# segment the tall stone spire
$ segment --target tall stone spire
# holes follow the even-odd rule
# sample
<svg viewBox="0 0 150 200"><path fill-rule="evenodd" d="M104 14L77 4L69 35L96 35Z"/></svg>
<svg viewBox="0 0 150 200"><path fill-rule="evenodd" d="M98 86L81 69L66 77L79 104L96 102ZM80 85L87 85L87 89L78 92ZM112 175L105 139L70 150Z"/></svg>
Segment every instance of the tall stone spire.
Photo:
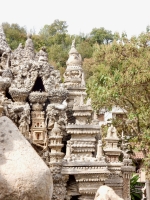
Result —
<svg viewBox="0 0 150 200"><path fill-rule="evenodd" d="M64 83L69 86L71 86L71 85L75 87L76 86L80 87L84 85L85 85L84 79L84 75L82 67L82 60L81 56L78 52L75 47L75 38L72 42L71 48L69 52L69 57L66 63L67 67L65 72L64 75Z"/></svg>
<svg viewBox="0 0 150 200"><path fill-rule="evenodd" d="M82 94L84 100L87 94L86 93L85 82L84 77L84 73L82 67L82 58L78 51L77 50L75 46L75 38L72 42L71 48L69 52L69 57L66 63L67 67L64 74L64 84L67 89L69 92L68 106L69 110L71 107L71 110L75 101L78 104L80 104L80 98Z"/></svg>
<svg viewBox="0 0 150 200"><path fill-rule="evenodd" d="M6 39L3 29L2 24L0 24L0 54L1 54L6 51L10 51L10 48L6 41Z"/></svg>

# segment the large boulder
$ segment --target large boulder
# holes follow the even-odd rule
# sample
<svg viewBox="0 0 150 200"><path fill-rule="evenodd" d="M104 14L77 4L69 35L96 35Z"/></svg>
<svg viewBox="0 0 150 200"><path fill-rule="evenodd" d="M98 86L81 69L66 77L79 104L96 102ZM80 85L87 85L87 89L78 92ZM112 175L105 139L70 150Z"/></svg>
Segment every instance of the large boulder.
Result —
<svg viewBox="0 0 150 200"><path fill-rule="evenodd" d="M95 198L94 200L124 200L118 196L114 191L114 190L106 185L101 185L103 186L100 186L96 193Z"/></svg>
<svg viewBox="0 0 150 200"><path fill-rule="evenodd" d="M53 188L52 177L49 169L44 162L38 155L29 143L19 131L15 124L7 117L0 117L0 200L51 200L52 192Z"/></svg>

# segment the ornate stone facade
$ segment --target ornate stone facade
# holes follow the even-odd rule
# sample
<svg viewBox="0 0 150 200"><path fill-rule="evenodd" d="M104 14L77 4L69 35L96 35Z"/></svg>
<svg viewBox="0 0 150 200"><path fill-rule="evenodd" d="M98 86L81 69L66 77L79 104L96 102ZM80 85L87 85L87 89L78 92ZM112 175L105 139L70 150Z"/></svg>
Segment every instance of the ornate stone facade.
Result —
<svg viewBox="0 0 150 200"><path fill-rule="evenodd" d="M1 115L5 115L12 119L26 139L30 142L39 154L50 168L53 176L54 188L52 200L66 200L70 199L74 196L81 200L92 200L99 186L106 184L114 189L118 195L126 200L130 200L129 189L129 179L134 169L131 165L130 159L124 154L124 158L123 162L119 161L119 157L122 152L118 145L118 137L115 127L111 126L108 130L107 136L105 139L106 145L103 150L100 134L100 128L97 119L94 117L90 99L86 100L86 91L84 77L84 73L82 67L82 59L75 47L75 41L73 41L67 62L67 67L64 76L64 83L61 83L60 73L51 66L48 62L48 57L44 47L37 53L35 53L31 35L29 34L24 48L21 43L16 50L12 51L6 42L5 36L1 25L0 27L0 107Z"/></svg>

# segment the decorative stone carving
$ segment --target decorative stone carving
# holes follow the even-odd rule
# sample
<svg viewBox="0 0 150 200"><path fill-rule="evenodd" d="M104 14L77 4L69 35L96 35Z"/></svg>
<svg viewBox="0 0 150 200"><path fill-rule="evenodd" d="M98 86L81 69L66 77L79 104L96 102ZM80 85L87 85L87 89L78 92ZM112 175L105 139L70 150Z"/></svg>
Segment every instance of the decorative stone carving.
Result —
<svg viewBox="0 0 150 200"><path fill-rule="evenodd" d="M124 200L118 196L114 191L113 189L105 185L101 186L100 187L97 191L94 199L95 200Z"/></svg>
<svg viewBox="0 0 150 200"><path fill-rule="evenodd" d="M2 55L3 52L9 52L7 51L11 49L10 48L6 41L6 39L3 29L2 25L0 25L0 54Z"/></svg>
<svg viewBox="0 0 150 200"><path fill-rule="evenodd" d="M84 77L84 73L82 67L82 59L75 47L75 40L73 40L67 63L67 67L64 76L64 84L61 83L60 72L52 67L48 61L48 55L44 46L40 51L35 54L34 47L31 35L29 35L25 43L25 48L21 43L16 50L12 51L7 44L2 27L0 25L0 115L6 115L15 123L24 137L28 139L37 152L51 170L54 182L54 188L52 200L63 200L71 198L71 196L78 195L80 200L93 200L97 189L101 185L106 184L114 188L117 194L126 198L131 198L125 195L129 190L129 177L134 169L131 165L131 161L127 153L126 149L121 150L118 146L119 137L118 139L116 128L111 125L108 129L107 136L105 139L106 146L102 148L100 129L98 119L91 106L91 99L86 99L86 91ZM118 159L121 152L124 154L123 163ZM122 185L127 183L127 188Z"/></svg>
<svg viewBox="0 0 150 200"><path fill-rule="evenodd" d="M118 139L117 135L117 131L115 127L112 125L108 128L107 135L106 139L107 138L117 138Z"/></svg>
<svg viewBox="0 0 150 200"><path fill-rule="evenodd" d="M30 107L28 103L26 103L24 107L24 109L22 113L21 114L20 118L18 122L19 122L19 129L22 134L27 138L29 138L29 130L30 132L29 127L31 121L30 120Z"/></svg>
<svg viewBox="0 0 150 200"><path fill-rule="evenodd" d="M8 78L4 78L0 76L0 90L3 94L10 85L11 83L11 80Z"/></svg>
<svg viewBox="0 0 150 200"><path fill-rule="evenodd" d="M128 143L125 143L125 137L123 136L123 132L122 135L122 143L121 148L122 146L123 160L123 166L121 168L123 179L123 197L125 200L129 200L131 199L130 192L130 180L134 171L135 171L135 167L132 166L132 160L130 159L130 155L128 153Z"/></svg>
<svg viewBox="0 0 150 200"><path fill-rule="evenodd" d="M1 64L0 65L3 70L5 70L9 68L10 67L10 63L11 51L8 47L6 50L2 55L1 60Z"/></svg>
<svg viewBox="0 0 150 200"><path fill-rule="evenodd" d="M32 117L32 122L31 133L32 141L35 143L39 143L44 145L44 142L47 136L47 134L46 136L47 132L44 121L44 112L42 111L32 111L31 115Z"/></svg>
<svg viewBox="0 0 150 200"><path fill-rule="evenodd" d="M52 103L56 104L57 103L61 104L67 97L68 95L68 91L62 87L56 89L52 89L49 91L48 98L50 101Z"/></svg>
<svg viewBox="0 0 150 200"><path fill-rule="evenodd" d="M70 160L71 156L71 141L67 141L66 151L66 155L65 155L64 159L70 161L71 159Z"/></svg>
<svg viewBox="0 0 150 200"><path fill-rule="evenodd" d="M30 34L28 34L28 37L25 43L25 48L26 54L24 56L30 59L33 59L35 55L34 52L34 46L33 42L31 38L32 38L32 35Z"/></svg>
<svg viewBox="0 0 150 200"><path fill-rule="evenodd" d="M31 94L30 92L29 99L31 103L44 103L46 101L47 97L47 93L41 92L32 92Z"/></svg>
<svg viewBox="0 0 150 200"><path fill-rule="evenodd" d="M81 65L82 65L82 60L81 56L78 52L75 47L75 41L74 39L72 43L71 50L69 52L69 57L66 63L67 64L67 68L65 73L64 74L65 84L69 86L70 85L78 86L79 85L85 86L84 75Z"/></svg>
<svg viewBox="0 0 150 200"><path fill-rule="evenodd" d="M102 141L100 140L98 140L97 149L97 153L96 157L99 161L103 156L102 143Z"/></svg>
<svg viewBox="0 0 150 200"><path fill-rule="evenodd" d="M19 102L25 102L28 96L29 92L24 88L18 88L20 89L16 88L9 88L9 92L12 97L14 101Z"/></svg>

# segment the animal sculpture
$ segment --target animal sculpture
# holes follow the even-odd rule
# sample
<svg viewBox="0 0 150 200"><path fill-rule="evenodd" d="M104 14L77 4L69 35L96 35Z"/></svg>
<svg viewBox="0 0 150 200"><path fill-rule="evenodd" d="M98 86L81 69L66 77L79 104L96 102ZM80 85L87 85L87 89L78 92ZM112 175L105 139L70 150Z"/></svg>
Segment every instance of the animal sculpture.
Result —
<svg viewBox="0 0 150 200"><path fill-rule="evenodd" d="M103 186L100 186L96 193L94 200L124 200L118 196L114 191L113 189L105 185L101 185Z"/></svg>

